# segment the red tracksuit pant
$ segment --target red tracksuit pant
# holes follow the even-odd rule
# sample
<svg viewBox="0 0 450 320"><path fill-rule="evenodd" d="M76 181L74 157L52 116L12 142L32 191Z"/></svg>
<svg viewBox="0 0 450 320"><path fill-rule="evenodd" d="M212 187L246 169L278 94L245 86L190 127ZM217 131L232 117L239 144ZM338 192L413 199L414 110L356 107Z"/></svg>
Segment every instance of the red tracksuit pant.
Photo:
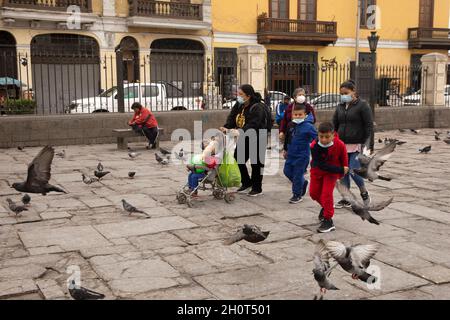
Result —
<svg viewBox="0 0 450 320"><path fill-rule="evenodd" d="M310 195L313 200L319 203L324 210L324 217L328 220L333 218L334 214L334 204L333 193L336 183L338 179L338 176L334 174L318 174L311 171L310 184Z"/></svg>

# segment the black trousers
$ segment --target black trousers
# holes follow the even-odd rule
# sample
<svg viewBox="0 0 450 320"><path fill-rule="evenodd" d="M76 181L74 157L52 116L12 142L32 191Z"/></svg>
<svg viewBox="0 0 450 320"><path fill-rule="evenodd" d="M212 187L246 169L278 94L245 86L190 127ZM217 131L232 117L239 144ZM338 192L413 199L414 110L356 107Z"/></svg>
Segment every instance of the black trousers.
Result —
<svg viewBox="0 0 450 320"><path fill-rule="evenodd" d="M267 138L264 137L258 138L257 145L257 154L250 154L250 143L249 139L244 137L245 141L241 140L239 141L234 154L235 159L238 161L238 164L241 175L241 180L242 186L247 187L251 186L253 191L262 192L263 171L265 160L265 154L267 146ZM247 160L251 160L251 167L252 171L250 177L246 163L249 161ZM238 152L243 152L245 150L245 155L238 154ZM239 164L239 160L244 160L245 162ZM259 144L261 138L263 142L264 141L262 145ZM245 149L244 145L239 145L245 143ZM252 149L252 153L256 152Z"/></svg>
<svg viewBox="0 0 450 320"><path fill-rule="evenodd" d="M158 129L157 127L149 128L145 126L144 125L141 129L138 125L133 125L132 128L135 132L145 136L148 140L150 145L154 145L156 141L158 134Z"/></svg>

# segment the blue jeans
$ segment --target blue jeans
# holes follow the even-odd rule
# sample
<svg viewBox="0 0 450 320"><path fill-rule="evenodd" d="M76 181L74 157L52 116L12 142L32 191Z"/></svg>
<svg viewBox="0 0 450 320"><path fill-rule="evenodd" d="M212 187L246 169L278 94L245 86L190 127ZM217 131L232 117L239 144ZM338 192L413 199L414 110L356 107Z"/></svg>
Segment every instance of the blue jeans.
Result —
<svg viewBox="0 0 450 320"><path fill-rule="evenodd" d="M342 180L342 181L347 188L350 188L350 175L354 181L359 188L365 187L365 184L364 179L356 174L352 174L352 176L349 172ZM349 169L359 169L360 167L360 163L358 159L359 153L360 152L356 152L354 153L350 153L348 154L349 162Z"/></svg>
<svg viewBox="0 0 450 320"><path fill-rule="evenodd" d="M298 196L302 196L305 180L304 176L306 172L309 162L307 161L300 161L295 163L286 163L284 167L284 173L287 178L292 182L292 191L293 195Z"/></svg>
<svg viewBox="0 0 450 320"><path fill-rule="evenodd" d="M191 172L188 177L188 184L190 189L193 190L197 188L199 184L199 180L203 179L206 175L205 173L195 173Z"/></svg>

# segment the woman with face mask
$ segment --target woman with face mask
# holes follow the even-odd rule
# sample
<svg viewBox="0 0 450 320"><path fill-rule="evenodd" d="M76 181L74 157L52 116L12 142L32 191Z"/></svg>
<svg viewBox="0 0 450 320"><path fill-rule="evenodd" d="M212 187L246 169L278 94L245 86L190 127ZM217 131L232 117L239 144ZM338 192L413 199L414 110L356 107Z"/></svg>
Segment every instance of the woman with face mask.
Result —
<svg viewBox="0 0 450 320"><path fill-rule="evenodd" d="M241 181L242 185L238 192L245 193L249 196L256 197L262 194L262 189L263 171L265 159L265 152L267 145L267 132L261 131L267 127L266 114L266 108L259 93L255 92L254 88L250 85L246 84L241 86L238 90L238 94L237 101L230 113L224 126L220 130L224 132L233 129L241 129L244 133L239 136L235 153L235 157L238 163L241 175ZM252 171L250 178L246 164L250 159L251 163ZM251 188L250 192L247 191Z"/></svg>
<svg viewBox="0 0 450 320"><path fill-rule="evenodd" d="M360 167L358 157L362 150L362 145L366 144L370 139L373 129L373 118L371 109L366 101L360 100L357 94L355 82L350 80L341 84L340 90L341 94L341 103L338 105L333 117L333 125L340 138L345 144L347 149L350 169L355 169ZM363 179L357 175L353 174L347 174L341 181L350 189L350 175L360 190L361 196L366 205L370 205L370 197ZM339 209L352 206L348 201L340 200L334 207Z"/></svg>
<svg viewBox="0 0 450 320"><path fill-rule="evenodd" d="M294 92L293 96L294 102L290 105L288 107L285 111L284 116L280 124L279 131L279 136L281 140L285 139L287 131L287 127L292 120L292 111L295 104L301 104L305 105L307 114L310 115L311 113L313 123L317 122L316 121L316 117L314 109L310 104L306 102L306 91L302 88L297 88Z"/></svg>

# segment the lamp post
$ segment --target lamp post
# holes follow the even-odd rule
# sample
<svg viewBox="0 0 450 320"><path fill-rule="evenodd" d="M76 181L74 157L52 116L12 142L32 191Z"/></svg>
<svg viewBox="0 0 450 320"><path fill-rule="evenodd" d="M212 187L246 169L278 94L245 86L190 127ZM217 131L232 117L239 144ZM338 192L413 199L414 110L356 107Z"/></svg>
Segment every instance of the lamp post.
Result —
<svg viewBox="0 0 450 320"><path fill-rule="evenodd" d="M380 37L376 33L376 31L372 31L370 36L368 37L369 47L371 52L372 68L372 81L371 86L370 103L372 111L373 122L375 126L375 115L376 93L376 52L378 44ZM375 143L374 132L374 128L371 133L369 149L373 152Z"/></svg>

